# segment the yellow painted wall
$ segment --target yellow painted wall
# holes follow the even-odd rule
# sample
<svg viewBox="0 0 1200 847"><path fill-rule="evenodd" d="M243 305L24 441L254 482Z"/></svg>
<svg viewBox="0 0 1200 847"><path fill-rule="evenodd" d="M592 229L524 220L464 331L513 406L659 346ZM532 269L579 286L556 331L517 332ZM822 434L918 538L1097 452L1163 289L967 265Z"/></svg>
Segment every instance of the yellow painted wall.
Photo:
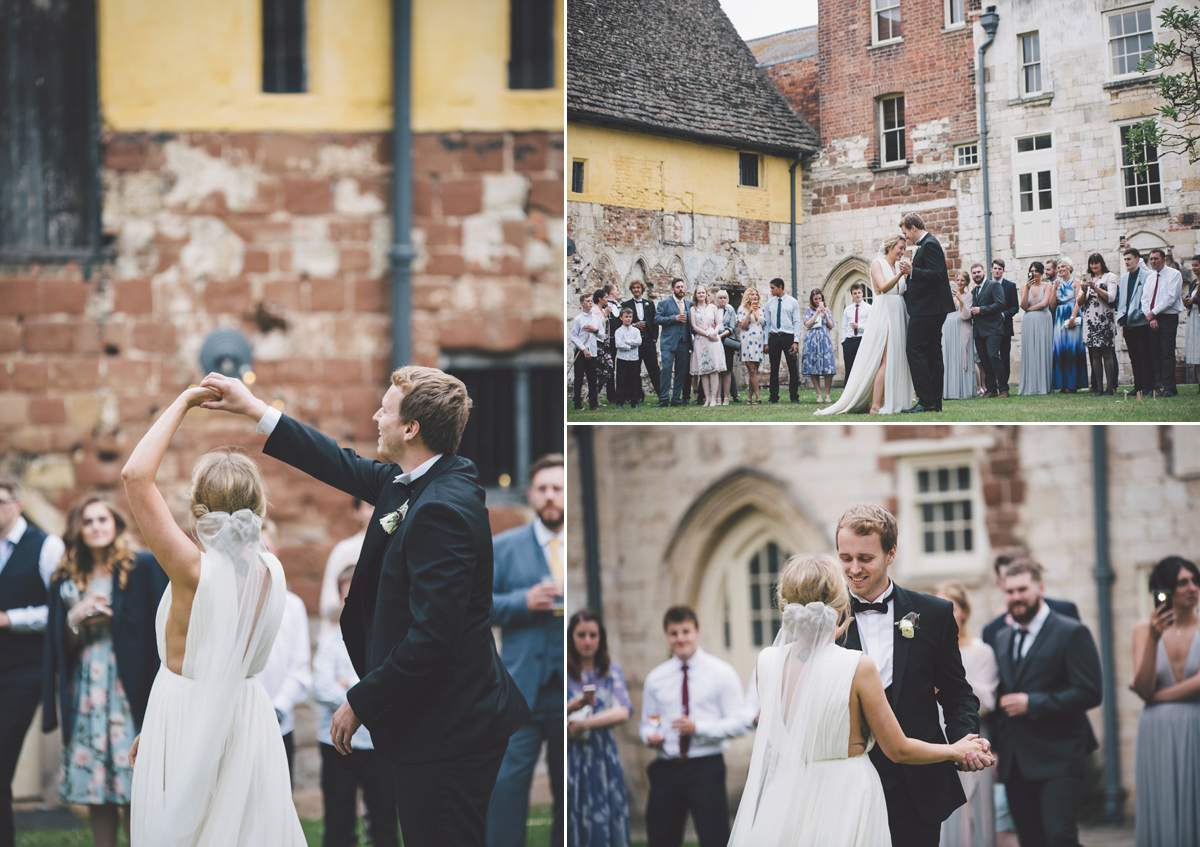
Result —
<svg viewBox="0 0 1200 847"><path fill-rule="evenodd" d="M739 186L739 153L736 149L573 123L568 130L568 181L575 161L585 161L585 192L568 192L568 200L649 209L782 222L790 221L790 159L766 155L761 156L760 185L754 188ZM797 193L801 186L801 174L797 168Z"/></svg>
<svg viewBox="0 0 1200 847"><path fill-rule="evenodd" d="M261 0L99 0L100 99L105 124L116 130L317 131L385 131L391 128L391 5L389 0L308 0L308 93L267 95L261 92ZM556 88L539 91L510 91L507 87L509 3L505 0L413 0L413 131L561 130L563 126L562 47L563 0L557 2L559 72Z"/></svg>

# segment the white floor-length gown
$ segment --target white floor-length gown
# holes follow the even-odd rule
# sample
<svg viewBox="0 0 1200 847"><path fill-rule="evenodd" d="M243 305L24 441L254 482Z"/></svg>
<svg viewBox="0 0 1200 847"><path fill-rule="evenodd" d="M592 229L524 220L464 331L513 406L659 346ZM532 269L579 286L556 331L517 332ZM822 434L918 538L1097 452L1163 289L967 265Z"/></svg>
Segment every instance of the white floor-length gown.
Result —
<svg viewBox="0 0 1200 847"><path fill-rule="evenodd" d="M848 381L838 400L831 406L815 411L815 415L828 415L869 410L876 375L886 350L887 356L884 393L881 409L881 414L894 414L911 405L913 388L907 360L906 345L908 326L907 308L901 295L905 289L908 280L904 276L888 291L875 294L864 334ZM873 261L880 263L887 279L893 278L897 271L881 256Z"/></svg>
<svg viewBox="0 0 1200 847"><path fill-rule="evenodd" d="M891 847L885 796L878 774L866 754L874 744L871 738L859 755L848 756L850 728L849 697L860 653L833 644L838 613L822 603L790 604L784 609L784 622L774 645L760 653L757 668L761 709L749 773L729 843L730 847Z"/></svg>
<svg viewBox="0 0 1200 847"><path fill-rule="evenodd" d="M197 521L197 533L204 550L186 638L182 675L171 672L164 662L153 684L143 725L132 785L131 847L303 847L306 843L292 799L286 756L273 706L260 681L254 677L266 664L282 619L287 584L280 563L261 542L261 519L246 509L231 515L221 512L207 514ZM168 586L160 604L156 620L159 655L166 657L165 630L173 593Z"/></svg>

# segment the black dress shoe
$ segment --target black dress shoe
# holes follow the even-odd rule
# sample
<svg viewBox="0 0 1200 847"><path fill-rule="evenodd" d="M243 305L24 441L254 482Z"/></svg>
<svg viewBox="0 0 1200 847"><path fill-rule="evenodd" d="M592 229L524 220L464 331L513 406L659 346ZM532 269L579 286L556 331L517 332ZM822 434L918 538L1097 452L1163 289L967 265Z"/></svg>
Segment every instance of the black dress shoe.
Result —
<svg viewBox="0 0 1200 847"><path fill-rule="evenodd" d="M776 397L776 399L769 399L767 402L768 404L775 405L779 403L779 401Z"/></svg>
<svg viewBox="0 0 1200 847"><path fill-rule="evenodd" d="M1177 396L1177 390L1171 390L1169 391L1163 391L1161 396L1166 397L1172 397Z"/></svg>
<svg viewBox="0 0 1200 847"><path fill-rule="evenodd" d="M934 411L933 407L927 407L922 405L918 402L913 407L900 410L903 413L919 413L929 411Z"/></svg>
<svg viewBox="0 0 1200 847"><path fill-rule="evenodd" d="M680 407L686 405L683 401L677 400L672 400L671 406L676 407Z"/></svg>
<svg viewBox="0 0 1200 847"><path fill-rule="evenodd" d="M655 404L654 408L666 408L671 405L669 401L660 401Z"/></svg>

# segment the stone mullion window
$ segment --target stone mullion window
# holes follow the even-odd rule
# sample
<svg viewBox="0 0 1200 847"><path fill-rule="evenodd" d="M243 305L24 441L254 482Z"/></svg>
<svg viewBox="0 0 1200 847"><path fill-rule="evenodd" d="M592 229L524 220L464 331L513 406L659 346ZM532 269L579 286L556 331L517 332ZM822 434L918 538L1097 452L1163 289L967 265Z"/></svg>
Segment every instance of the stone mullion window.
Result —
<svg viewBox="0 0 1200 847"><path fill-rule="evenodd" d="M880 159L883 166L904 164L906 158L904 99L903 95L884 97L880 101Z"/></svg>
<svg viewBox="0 0 1200 847"><path fill-rule="evenodd" d="M1038 31L1020 36L1022 56L1022 94L1029 95L1040 93L1042 89L1042 69L1040 53L1040 40Z"/></svg>
<svg viewBox="0 0 1200 847"><path fill-rule="evenodd" d="M780 616L775 604L775 594L781 568L787 557L775 542L770 542L752 554L747 564L747 584L749 592L749 616L751 641L755 648L771 646L780 627Z"/></svg>
<svg viewBox="0 0 1200 847"><path fill-rule="evenodd" d="M1147 168L1140 173L1131 162L1128 135L1133 125L1120 126L1120 147L1123 199L1125 208L1134 209L1162 204L1161 176L1159 167L1157 147L1148 145L1143 148L1143 159Z"/></svg>
<svg viewBox="0 0 1200 847"><path fill-rule="evenodd" d="M1111 72L1114 77L1124 77L1137 73L1137 66L1143 56L1150 53L1154 40L1152 26L1152 6L1147 6L1115 13L1108 16L1108 33L1111 62Z"/></svg>

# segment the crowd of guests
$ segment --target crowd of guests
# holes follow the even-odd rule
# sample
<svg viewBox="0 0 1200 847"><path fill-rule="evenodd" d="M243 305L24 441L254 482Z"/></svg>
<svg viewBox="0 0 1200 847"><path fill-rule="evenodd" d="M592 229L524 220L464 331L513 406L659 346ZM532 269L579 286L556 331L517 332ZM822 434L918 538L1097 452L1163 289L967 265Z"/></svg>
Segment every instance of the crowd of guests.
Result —
<svg viewBox="0 0 1200 847"><path fill-rule="evenodd" d="M1121 241L1120 265L1112 270L1099 252L1089 255L1082 273L1067 256L1031 262L1022 284L1008 279L1005 260L995 259L988 270L977 261L950 281L954 305L943 326L944 400L1058 393L1116 394L1119 369L1116 349L1118 332L1125 338L1136 396L1176 396L1177 335L1181 316L1187 312L1185 362L1200 374L1200 301L1196 296L1200 256L1190 259L1191 281L1185 285L1180 267L1160 247L1145 253ZM872 310L864 284L851 286L852 301L835 316L818 288L811 289L803 306L785 291L783 279L771 280L767 299L753 286L744 290L737 309L730 303L730 292L716 285L696 287L689 293L683 280L674 278L670 295L655 301L647 298L646 285L640 278L629 285L630 298L622 301L615 283L582 296L569 330L574 374L573 405L581 411L585 386L589 408L598 409L602 391L617 408L644 404L643 367L657 397L657 408L695 403L706 406L739 404L737 364L745 368L746 404L761 404L764 376L770 404L780 402L781 364L787 368L788 394L795 404L804 378L810 380L818 403L829 403L836 369L835 338L840 339L847 381ZM1020 379L1012 385L1011 350L1020 312Z"/></svg>

